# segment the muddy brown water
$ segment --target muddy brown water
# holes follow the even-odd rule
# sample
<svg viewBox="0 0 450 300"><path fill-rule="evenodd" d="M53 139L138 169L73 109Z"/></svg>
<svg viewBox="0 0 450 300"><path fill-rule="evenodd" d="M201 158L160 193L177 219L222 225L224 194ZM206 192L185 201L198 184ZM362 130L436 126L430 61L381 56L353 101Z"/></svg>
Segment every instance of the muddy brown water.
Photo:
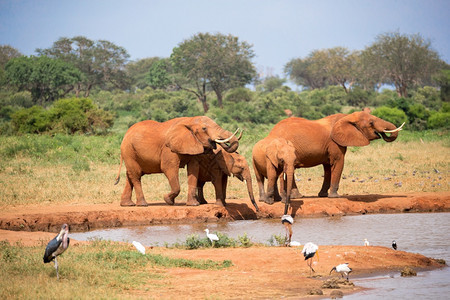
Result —
<svg viewBox="0 0 450 300"><path fill-rule="evenodd" d="M300 242L302 245L310 241L320 245L363 245L365 237L373 245L390 247L392 241L396 240L399 250L422 254L429 257L445 259L448 265L450 261L450 213L413 213L409 214L382 214L321 218L296 218L293 227L293 235L292 240ZM107 229L78 233L71 233L71 237L78 240L89 240L95 238L99 238L107 240L131 242L135 240L140 242L146 246L162 246L185 241L187 236L195 234L201 237L205 236L204 228L208 228L212 232L220 232L235 239L246 234L254 242L270 244L269 240L275 235L284 236L285 232L280 220L266 219L216 223L206 223L183 225L140 226L135 227ZM366 299L377 299L384 297L431 299L442 299L447 297L450 290L450 268L447 267L439 270L424 272L419 272L417 277L404 278L397 274L389 274L377 277L353 279L354 283L371 289L347 297L357 299L362 296Z"/></svg>

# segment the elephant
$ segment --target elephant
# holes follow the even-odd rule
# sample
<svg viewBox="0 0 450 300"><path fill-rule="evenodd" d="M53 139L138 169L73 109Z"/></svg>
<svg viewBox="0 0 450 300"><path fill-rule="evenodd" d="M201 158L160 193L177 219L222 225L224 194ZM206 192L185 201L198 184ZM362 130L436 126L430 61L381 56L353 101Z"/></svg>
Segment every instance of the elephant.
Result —
<svg viewBox="0 0 450 300"><path fill-rule="evenodd" d="M276 138L266 137L255 144L252 151L252 158L255 175L259 188L260 200L272 205L276 198L280 198L276 183L278 177L287 182L283 187L286 187L286 198L290 198L293 185L294 172L294 168L298 163L295 153L295 148L293 143L283 138ZM267 189L267 193L264 192L264 181L266 177L268 180Z"/></svg>
<svg viewBox="0 0 450 300"><path fill-rule="evenodd" d="M257 212L260 211L255 201L253 193L252 180L249 166L244 156L237 152L229 153L218 148L204 154L196 156L200 166L197 184L198 192L198 200L200 204L205 204L207 203L204 197L203 190L204 185L206 182L210 182L214 185L216 197L216 204L220 206L226 206L226 190L228 181L228 177L232 175L245 182L247 186L248 193L251 201Z"/></svg>
<svg viewBox="0 0 450 300"><path fill-rule="evenodd" d="M160 122L149 120L139 122L130 127L126 133L121 144L121 150L119 172L116 178L116 185L119 181L122 162L125 162L127 179L121 198L120 206L134 206L135 204L131 199L133 187L136 194L136 205L141 206L147 206L141 184L141 177L146 174L164 173L169 182L171 190L168 194L164 195L165 202L170 205L174 205L175 198L180 192L178 169L187 165L188 183L188 196L186 205L194 206L199 204L195 196L199 168L199 164L195 157L210 150L216 149L218 143L224 151L235 152L239 145L239 138L235 136L239 129L232 133L222 128L212 120L204 115L196 117L184 117L172 119L165 122Z"/></svg>
<svg viewBox="0 0 450 300"><path fill-rule="evenodd" d="M322 164L324 171L323 185L318 195L320 197L339 198L338 192L339 184L344 165L344 159L346 152L348 146L364 146L369 145L370 141L382 138L387 142L392 142L396 140L398 133L402 128L403 124L398 128L393 124L375 116L371 115L369 110L352 112L351 114L334 114L318 120L313 121L297 117L291 117L283 120L276 124L267 136L272 139L279 138L283 138L289 141L294 145L296 158L295 168L306 168L316 166Z"/></svg>

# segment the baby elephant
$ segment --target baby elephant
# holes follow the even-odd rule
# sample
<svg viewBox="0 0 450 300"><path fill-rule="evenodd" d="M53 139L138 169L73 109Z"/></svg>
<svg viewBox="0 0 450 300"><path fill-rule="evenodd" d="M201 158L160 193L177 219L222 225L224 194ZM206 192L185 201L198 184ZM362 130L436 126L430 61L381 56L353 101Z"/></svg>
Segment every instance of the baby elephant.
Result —
<svg viewBox="0 0 450 300"><path fill-rule="evenodd" d="M283 190L287 190L286 198L290 199L292 186L297 193L295 197L299 197L298 189L297 191L293 181L296 162L295 148L292 143L282 138L272 138L266 137L255 144L252 153L253 163L256 179L258 183L260 197L260 201L263 201L269 204L273 204L276 199L280 197L278 191L276 183L278 177L282 174L287 184L285 182L281 185ZM264 181L266 177L268 179L267 192L264 191Z"/></svg>
<svg viewBox="0 0 450 300"><path fill-rule="evenodd" d="M197 184L198 195L197 196L200 204L207 204L203 192L203 187L206 182L210 182L214 185L216 196L216 204L220 206L226 206L226 192L228 177L229 176L233 175L242 181L246 182L249 197L257 212L259 210L254 198L253 192L251 175L249 167L244 157L237 152L229 153L218 148L196 157L199 163L199 174Z"/></svg>

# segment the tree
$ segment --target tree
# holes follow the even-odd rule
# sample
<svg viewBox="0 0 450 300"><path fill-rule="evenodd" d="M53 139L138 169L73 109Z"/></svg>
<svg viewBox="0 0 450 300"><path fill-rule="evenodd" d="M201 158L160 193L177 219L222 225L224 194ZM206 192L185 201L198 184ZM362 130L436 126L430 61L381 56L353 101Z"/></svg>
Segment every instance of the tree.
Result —
<svg viewBox="0 0 450 300"><path fill-rule="evenodd" d="M30 57L23 56L9 60L5 67L6 78L9 84L16 87L20 91L26 90L31 92L34 103L42 104L53 101L66 94L70 91L72 86L83 79L83 75L79 70L69 63L56 59L52 59L45 56L36 57L32 56Z"/></svg>
<svg viewBox="0 0 450 300"><path fill-rule="evenodd" d="M105 40L92 41L82 36L77 36L70 39L65 37L61 38L55 42L51 48L45 49L36 49L37 53L62 60L71 63L84 73L84 80L73 86L78 97L81 91L84 91L84 96L87 97L94 86L99 86L104 89L117 88L126 88L130 82L125 72L125 65L129 57L127 51L123 48Z"/></svg>
<svg viewBox="0 0 450 300"><path fill-rule="evenodd" d="M216 93L219 107L223 106L222 101L224 91L250 83L256 75L256 71L251 61L254 55L251 45L245 42L240 42L238 38L231 35L223 35L219 33L214 35L207 33L200 33L174 47L171 57L174 72L180 76L174 77L175 83L181 88L189 91L195 94L202 103L205 113L209 109L206 100L206 94L209 88Z"/></svg>
<svg viewBox="0 0 450 300"><path fill-rule="evenodd" d="M8 45L0 45L0 68L4 68L6 64L10 59L15 58L22 56L22 54L16 49Z"/></svg>
<svg viewBox="0 0 450 300"><path fill-rule="evenodd" d="M318 56L320 52L312 52L309 56L303 59L301 58L297 58L293 59L286 64L284 68L284 71L288 78L296 84L307 88L314 89L323 88L327 86L327 79L324 75L323 68L315 60L314 56Z"/></svg>
<svg viewBox="0 0 450 300"><path fill-rule="evenodd" d="M155 89L165 89L171 84L171 80L169 76L171 65L169 59L161 59L154 63L150 68L147 74L146 78L149 86Z"/></svg>
<svg viewBox="0 0 450 300"><path fill-rule="evenodd" d="M300 58L294 59L287 63L284 71L294 83L308 87L312 89L323 88L329 85L341 85L347 94L348 90L352 86L356 79L356 73L358 62L359 53L355 51L351 52L347 48L341 47L329 48L331 49L317 50L312 51L307 58L303 59Z"/></svg>
<svg viewBox="0 0 450 300"><path fill-rule="evenodd" d="M131 85L140 89L144 89L145 87L149 86L148 79L148 73L153 64L162 59L158 57L150 57L127 63L125 67L127 75L130 79Z"/></svg>
<svg viewBox="0 0 450 300"><path fill-rule="evenodd" d="M397 93L400 97L407 97L409 88L431 84L432 75L436 73L441 68L443 63L439 58L438 53L431 48L431 44L418 34L410 35L403 35L397 32L378 35L374 43L363 51L362 62L365 68L371 70L374 77L380 82L384 84L391 84L395 86Z"/></svg>

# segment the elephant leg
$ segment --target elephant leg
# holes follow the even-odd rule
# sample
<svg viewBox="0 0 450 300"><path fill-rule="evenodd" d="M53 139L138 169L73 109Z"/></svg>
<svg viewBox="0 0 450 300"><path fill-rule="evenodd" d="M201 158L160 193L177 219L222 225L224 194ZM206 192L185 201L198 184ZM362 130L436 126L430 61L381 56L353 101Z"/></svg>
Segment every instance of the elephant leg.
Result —
<svg viewBox="0 0 450 300"><path fill-rule="evenodd" d="M197 186L199 171L199 163L197 160L193 159L187 164L188 186L188 193L186 205L191 206L196 206L200 205L200 203L197 199L196 194L197 196Z"/></svg>
<svg viewBox="0 0 450 300"><path fill-rule="evenodd" d="M222 177L222 202L225 207L226 204L227 188L228 176L224 175Z"/></svg>
<svg viewBox="0 0 450 300"><path fill-rule="evenodd" d="M337 193L337 192L339 188L339 184L343 169L344 165L344 160L343 158L340 160L335 162L331 167L331 182L330 191L328 195L329 198L337 198L341 196Z"/></svg>
<svg viewBox="0 0 450 300"><path fill-rule="evenodd" d="M134 162L127 165L127 169L132 170L135 170L133 171L129 171L127 170L127 180L129 184L129 187L126 186L124 191L125 195L125 196L128 197L128 193L130 193L130 198L131 196L131 192L134 187L136 198L136 205L139 206L148 206L148 203L146 202L142 188L141 181L142 174L140 170L141 170L137 163ZM126 202L127 198L123 198L124 204L128 203L130 202ZM130 200L131 203L131 198Z"/></svg>
<svg viewBox="0 0 450 300"><path fill-rule="evenodd" d="M204 197L203 188L205 184L205 182L198 181L197 189L198 195L197 197L200 204L207 204L207 202L205 198Z"/></svg>
<svg viewBox="0 0 450 300"><path fill-rule="evenodd" d="M171 190L168 194L164 195L164 200L167 204L172 205L174 205L175 199L179 194L180 192L180 186L179 181L178 168L168 168L167 170L163 170L163 172L167 179L168 179Z"/></svg>
<svg viewBox="0 0 450 300"><path fill-rule="evenodd" d="M303 197L304 196L300 193L295 181L295 175L293 175L292 182L291 196L289 197L292 199L298 199Z"/></svg>
<svg viewBox="0 0 450 300"><path fill-rule="evenodd" d="M265 197L264 184L264 176L261 175L259 171L255 168L254 171L255 171L255 175L258 186L259 192L259 202L264 202Z"/></svg>
<svg viewBox="0 0 450 300"><path fill-rule="evenodd" d="M132 194L133 186L130 179L128 175L127 176L125 186L125 187L121 196L121 200L120 205L123 206L135 206L135 203L131 200Z"/></svg>
<svg viewBox="0 0 450 300"><path fill-rule="evenodd" d="M320 197L327 197L328 195L328 191L330 187L331 183L331 165L327 164L323 164L324 174L323 184L321 189L318 195Z"/></svg>
<svg viewBox="0 0 450 300"><path fill-rule="evenodd" d="M274 202L279 202L283 200L283 192L285 198L285 187L286 185L284 183L283 178L284 177L280 176L280 188L278 188L278 184L277 181L275 181L274 186L274 192L273 196L274 198ZM280 193L281 190L281 195Z"/></svg>
<svg viewBox="0 0 450 300"><path fill-rule="evenodd" d="M277 185L276 184L277 177L276 170L273 168L267 168L267 176L268 178L267 191L265 199L265 203L270 204L270 205L274 203L275 189Z"/></svg>

